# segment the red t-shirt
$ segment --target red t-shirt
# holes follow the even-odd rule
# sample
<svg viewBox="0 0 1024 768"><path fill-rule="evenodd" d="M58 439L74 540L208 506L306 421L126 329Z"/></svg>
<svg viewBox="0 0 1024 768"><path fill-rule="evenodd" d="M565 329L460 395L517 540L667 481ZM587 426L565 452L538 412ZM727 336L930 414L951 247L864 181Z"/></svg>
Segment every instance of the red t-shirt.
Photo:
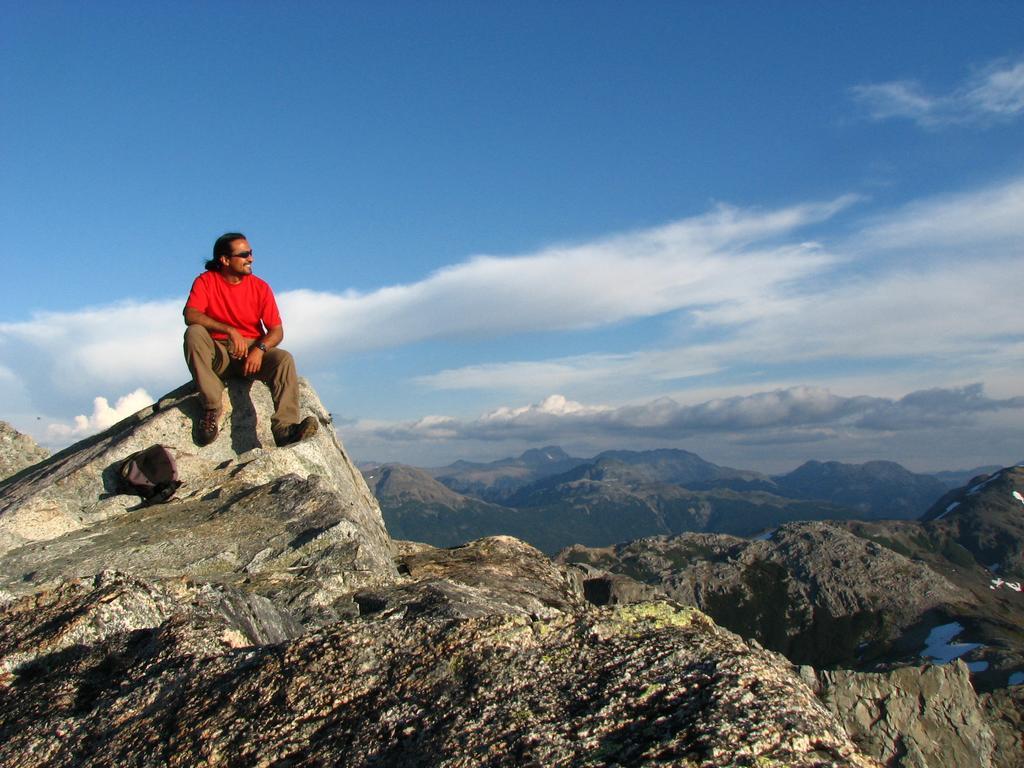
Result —
<svg viewBox="0 0 1024 768"><path fill-rule="evenodd" d="M245 275L238 284L231 284L218 272L206 271L195 279L185 306L193 308L217 321L235 327L245 338L259 338L270 329L283 324L270 286L260 278L253 275ZM228 334L220 332L211 332L211 338L226 339Z"/></svg>

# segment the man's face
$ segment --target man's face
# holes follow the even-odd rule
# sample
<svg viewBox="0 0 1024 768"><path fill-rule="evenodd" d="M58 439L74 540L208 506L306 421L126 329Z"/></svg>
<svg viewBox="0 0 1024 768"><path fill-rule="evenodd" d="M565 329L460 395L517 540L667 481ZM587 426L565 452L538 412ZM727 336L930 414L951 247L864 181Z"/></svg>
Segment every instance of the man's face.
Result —
<svg viewBox="0 0 1024 768"><path fill-rule="evenodd" d="M224 266L223 273L227 276L243 277L252 274L252 267L253 255L251 247L246 239L237 239L230 244L231 256L220 256L221 262Z"/></svg>

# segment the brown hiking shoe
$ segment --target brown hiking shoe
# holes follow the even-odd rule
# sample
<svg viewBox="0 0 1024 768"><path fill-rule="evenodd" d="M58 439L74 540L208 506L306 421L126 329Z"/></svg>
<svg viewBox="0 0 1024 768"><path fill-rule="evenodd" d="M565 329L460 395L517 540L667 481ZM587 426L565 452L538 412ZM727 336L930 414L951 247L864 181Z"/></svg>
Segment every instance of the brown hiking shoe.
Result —
<svg viewBox="0 0 1024 768"><path fill-rule="evenodd" d="M316 417L312 416L308 416L299 423L287 426L274 433L275 442L278 447L282 447L302 441L316 434L319 426Z"/></svg>
<svg viewBox="0 0 1024 768"><path fill-rule="evenodd" d="M205 409L199 423L198 430L198 441L199 445L204 446L213 442L218 435L220 423L221 413L220 409Z"/></svg>

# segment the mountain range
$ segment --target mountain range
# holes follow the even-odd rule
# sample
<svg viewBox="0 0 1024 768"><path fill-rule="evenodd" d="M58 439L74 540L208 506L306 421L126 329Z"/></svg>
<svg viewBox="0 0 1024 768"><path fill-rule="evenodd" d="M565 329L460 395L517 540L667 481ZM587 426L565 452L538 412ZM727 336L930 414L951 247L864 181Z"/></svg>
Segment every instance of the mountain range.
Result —
<svg viewBox="0 0 1024 768"><path fill-rule="evenodd" d="M571 544L602 546L654 535L669 535L692 531L752 536L794 520L913 519L923 514L950 486L937 476L913 473L894 462L874 461L859 465L811 461L786 474L772 475L717 465L685 450L606 451L590 459L572 457L556 445L524 452L521 456L488 463L462 461L440 468L420 469L397 464L373 465L362 469L379 502L392 534L447 547L478 536L505 534L517 536L552 554Z"/></svg>
<svg viewBox="0 0 1024 768"><path fill-rule="evenodd" d="M462 462L428 471L388 464L365 472L392 534L452 546L461 538L508 532L558 556L560 562L595 569L587 589L609 602L646 593L634 586L637 581L686 604L696 605L724 626L804 664L872 671L920 657L932 631L947 626L972 642L967 658L975 683L989 689L1003 687L1024 663L1024 595L1017 590L1024 575L1024 494L1024 468L1012 467L978 475L952 491L939 477L913 473L893 462L875 461L859 465L811 461L786 474L771 476L712 464L685 450L609 451L587 460L570 457L558 448L550 447L489 464Z"/></svg>

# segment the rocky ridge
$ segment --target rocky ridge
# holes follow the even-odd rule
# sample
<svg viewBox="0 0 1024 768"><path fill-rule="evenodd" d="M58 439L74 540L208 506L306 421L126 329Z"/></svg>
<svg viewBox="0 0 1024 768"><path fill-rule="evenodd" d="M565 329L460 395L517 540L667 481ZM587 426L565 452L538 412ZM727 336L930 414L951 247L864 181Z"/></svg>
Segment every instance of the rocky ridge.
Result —
<svg viewBox="0 0 1024 768"><path fill-rule="evenodd" d="M482 766L565 765L878 765L857 750L834 719L780 657L748 646L695 611L647 603L600 611L552 613L551 618L532 618L513 612L453 620L444 604L426 596L417 611L399 620L388 614L335 623L284 644L247 646L237 629L217 616L181 610L150 627L110 633L103 641L71 646L18 665L0 683L3 718L0 763L11 766L300 765L304 764ZM115 576L97 585L65 585L63 594L36 598L48 603L44 617L53 621L81 609L81 603L102 604L94 589L114 590L122 605L147 606L154 598L152 586ZM16 627L0 648L6 659L18 651ZM13 607L4 612L7 626L30 611Z"/></svg>
<svg viewBox="0 0 1024 768"><path fill-rule="evenodd" d="M572 547L560 554L559 561L581 563L632 577L658 587L680 603L699 607L721 624L786 655L796 663L823 666L854 664L888 649L906 629L937 608L966 602L970 595L921 564L828 522L788 523L767 538L754 540L715 534L693 534L645 539L609 548Z"/></svg>
<svg viewBox="0 0 1024 768"><path fill-rule="evenodd" d="M239 589L274 601L279 608L307 624L310 620L330 621L356 610L347 596L356 588L394 581L393 550L377 505L330 427L330 417L306 382L300 386L302 411L314 414L325 426L312 440L277 450L269 431L270 396L265 386L234 381L225 393L225 430L208 447L196 447L191 435L200 405L189 387L172 392L157 403L93 438L70 447L0 485L0 588L13 595L28 593L60 578L88 576L107 569L124 570L142 578L191 578ZM163 443L175 453L183 485L171 504L142 506L138 497L116 493L116 470L121 459L153 443Z"/></svg>
<svg viewBox="0 0 1024 768"><path fill-rule="evenodd" d="M951 491L939 499L923 516L924 527L934 535L946 537L969 552L975 561L1009 578L1024 578L1024 495L1017 489L1024 489L1024 467L1014 466L973 478L967 485Z"/></svg>
<svg viewBox="0 0 1024 768"><path fill-rule="evenodd" d="M313 440L276 450L268 434L270 399L263 385L233 383L226 395L227 427L212 445L197 449L192 436L199 405L186 387L108 430L0 483L0 725L0 765L451 765L877 765L853 744L838 721L782 656L745 642L698 611L665 600L595 608L585 598L600 574L555 564L527 544L503 536L448 550L390 541L376 503L330 428L330 416L304 382L301 403L325 425ZM171 503L148 507L115 492L113 473L123 457L157 441L175 451L185 484Z"/></svg>
<svg viewBox="0 0 1024 768"><path fill-rule="evenodd" d="M886 673L860 673L847 670L823 671L810 681L831 711L840 719L852 737L865 751L878 757L886 764L919 765L954 765L960 768L985 768L1013 764L1017 745L1002 732L998 740L982 702L971 686L968 668L962 661L944 666L905 667Z"/></svg>
<svg viewBox="0 0 1024 768"><path fill-rule="evenodd" d="M49 455L48 451L37 444L30 437L19 432L5 421L0 421L0 481L44 459Z"/></svg>
<svg viewBox="0 0 1024 768"><path fill-rule="evenodd" d="M1013 494L1014 484L1022 480L1021 469L1009 468L957 492L966 509L954 520L790 524L757 541L707 534L652 538L606 548L572 547L558 557L593 574L608 570L612 576L636 578L684 603L698 606L715 620L746 637L820 668L802 667L802 675L844 725L847 732L863 751L890 766L1024 766L1024 670L1024 611L1020 593L974 561L967 547L973 541L1000 542L1007 563L1019 549L1006 538L1020 502ZM949 518L959 508L949 505Z"/></svg>

